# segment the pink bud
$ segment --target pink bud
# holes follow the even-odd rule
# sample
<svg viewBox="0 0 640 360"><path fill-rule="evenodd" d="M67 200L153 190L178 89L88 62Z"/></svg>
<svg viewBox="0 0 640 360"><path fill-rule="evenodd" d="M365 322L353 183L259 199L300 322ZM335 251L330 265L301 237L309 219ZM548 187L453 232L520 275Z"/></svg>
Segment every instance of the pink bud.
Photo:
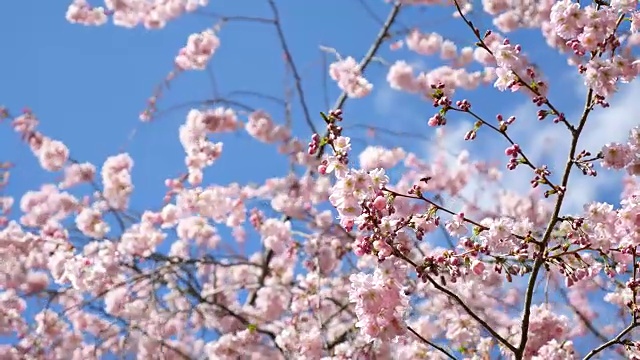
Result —
<svg viewBox="0 0 640 360"><path fill-rule="evenodd" d="M438 126L439 124L439 120L436 116L432 116L428 121L428 125L432 127Z"/></svg>
<svg viewBox="0 0 640 360"><path fill-rule="evenodd" d="M391 50L396 50L401 49L404 43L402 40L399 40L389 45L390 49Z"/></svg>
<svg viewBox="0 0 640 360"><path fill-rule="evenodd" d="M465 141L474 140L476 137L476 132L472 130L470 130L465 134L464 139Z"/></svg>
<svg viewBox="0 0 640 360"><path fill-rule="evenodd" d="M471 265L471 269L474 274L476 275L480 275L484 272L485 268L485 267L484 263L478 260L474 260Z"/></svg>
<svg viewBox="0 0 640 360"><path fill-rule="evenodd" d="M574 282L572 278L570 277L565 277L565 285L568 287L570 287L574 285Z"/></svg>
<svg viewBox="0 0 640 360"><path fill-rule="evenodd" d="M385 209L386 205L386 200L383 196L379 196L374 200L373 204L374 208L381 211Z"/></svg>

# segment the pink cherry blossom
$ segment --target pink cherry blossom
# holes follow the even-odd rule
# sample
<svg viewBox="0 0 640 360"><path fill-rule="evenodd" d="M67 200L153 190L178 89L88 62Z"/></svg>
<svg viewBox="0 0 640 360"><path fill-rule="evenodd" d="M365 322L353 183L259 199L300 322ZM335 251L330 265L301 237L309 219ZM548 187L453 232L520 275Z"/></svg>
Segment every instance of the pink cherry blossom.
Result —
<svg viewBox="0 0 640 360"><path fill-rule="evenodd" d="M637 0L582 2L567 0L512 1L422 0L385 1L375 6L332 8L328 13L375 20L381 27L366 46L351 44L356 24L319 48L334 55L336 60L298 59L298 46L309 45L303 30L284 17L298 16L283 3L264 0L269 15L258 18L262 5L241 14L223 14L224 5L206 0L72 0L63 15L70 24L158 30L170 27L173 21L203 18L209 23L186 32L139 118L172 134L180 151L178 170L157 179L138 171L147 165L136 149L114 147L103 159L84 160L82 150L55 131L55 120L27 107L19 111L0 105L0 126L5 125L22 141L30 160L0 159L0 332L6 339L0 347L1 359L297 359L320 360L367 359L549 359L640 358L637 335L640 283L637 272L640 240L640 126L621 129L634 111L608 112L639 75L640 11ZM210 75L231 58L251 67L270 63L260 46L278 46L284 78L282 88L251 78L254 87L235 91ZM202 77L214 85L211 98L172 108L173 82L183 75ZM564 73L575 75L586 97L579 110L558 95L576 87L550 65L552 56L562 60ZM255 31L241 32L242 23L253 23L275 38L273 44L256 44ZM511 105L519 97L528 104L511 115L509 106L493 114L491 106ZM370 106L384 115L382 126L360 111ZM341 24L333 18L320 18L312 26L327 29ZM253 49L253 59L231 57L240 46ZM31 160L44 174L23 174L21 166ZM628 137L606 138L603 130L628 131ZM537 144L541 138L556 137L564 146ZM328 78L328 84L314 82L312 67ZM352 46L346 58L327 46ZM161 193L146 195L153 184L165 185ZM172 128L166 110L183 120ZM286 32L299 31L303 34L290 43ZM440 20L455 24L455 35ZM387 17L371 16L386 7ZM278 89L264 94L263 85ZM240 180L248 172L254 181Z"/></svg>

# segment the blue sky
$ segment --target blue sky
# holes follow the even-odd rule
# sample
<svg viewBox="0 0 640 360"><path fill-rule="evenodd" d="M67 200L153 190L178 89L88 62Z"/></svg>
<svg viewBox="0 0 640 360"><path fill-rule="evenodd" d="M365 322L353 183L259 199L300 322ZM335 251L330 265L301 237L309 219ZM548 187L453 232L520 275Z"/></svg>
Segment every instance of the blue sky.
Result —
<svg viewBox="0 0 640 360"><path fill-rule="evenodd" d="M184 120L188 106L171 112L151 124L141 124L136 118L155 88L172 68L173 58L190 33L200 31L215 21L209 16L191 15L172 22L164 30L124 29L109 25L95 28L71 24L65 21L66 1L38 2L26 0L0 5L6 17L0 25L4 54L0 73L3 80L2 103L15 112L28 105L39 116L43 133L67 143L76 159L101 164L105 158L123 149L130 152L135 161L134 178L145 178L144 187L136 188L133 205L148 206L163 190L162 180L183 170L183 153L177 138L177 128ZM379 28L378 22L366 13L357 0L281 2L281 17L294 58L302 74L307 100L314 115L326 110L323 89L323 57L318 45L332 46L345 56L361 57L368 48ZM244 96L228 97L230 92L250 90L283 98L284 92L284 67L274 30L267 25L243 22L230 22L220 32L222 44L211 65L219 95L272 111L276 120L283 118L280 107L260 99ZM393 130L419 132L430 138L434 131L424 126L432 111L431 106L411 96L393 93L384 83L385 68L378 63L369 68L368 77L376 86L376 93L368 99L348 102L347 126L354 124L371 124ZM222 184L232 181L254 181L282 174L285 164L280 164L272 149L256 143L245 134L232 136L225 143L225 154L207 180ZM13 172L11 193L19 194L53 177L41 171L35 171L36 160L6 127L0 134L7 155L2 157L19 165ZM159 109L213 97L213 86L206 72L192 72L179 76L160 102ZM450 38L470 43L468 29L458 21L441 17L434 21L427 21L452 11L431 8L427 11L408 10L400 21L406 26L429 24L420 28L424 31L438 31ZM209 8L219 14L270 17L270 12L265 0L247 0L230 2L214 2ZM438 59L417 56L406 51L392 52L383 47L382 56L388 63L400 58L418 62L427 67L440 65ZM493 103L486 113L507 112L527 100L516 94L503 94L508 101ZM540 51L544 44L541 38L520 34L528 48L534 47L539 60L560 59L550 51ZM494 101L495 90L488 89L468 97L479 102ZM294 123L294 132L306 138L309 130L299 116ZM374 0L370 6L383 20L388 5ZM554 66L544 68L551 76L569 79L566 72ZM327 94L331 104L339 93L337 86L330 81ZM567 100L573 100L563 86L551 89ZM137 132L133 141L127 141L134 128ZM411 147L419 150L422 144L412 141ZM316 126L322 128L322 121L316 116Z"/></svg>
<svg viewBox="0 0 640 360"><path fill-rule="evenodd" d="M15 113L25 106L31 108L41 120L40 130L47 135L65 142L75 159L101 165L105 158L125 149L135 160L133 176L136 185L132 205L133 209L155 208L161 204L164 188L163 181L184 171L183 150L178 140L177 131L189 108L184 107L169 113L150 124L141 124L137 117L149 96L172 68L174 57L190 33L202 31L216 20L204 15L189 15L172 22L164 30L126 29L108 25L96 28L70 24L64 18L69 1L46 1L23 0L1 2L0 41L2 45L0 104L7 106ZM325 97L331 105L340 92L329 79L327 95L321 86L326 73L319 45L335 48L344 56L362 57L377 34L380 24L355 0L326 0L286 1L277 1L288 42L303 79L306 98L317 127L324 128L318 112L327 110ZM211 66L215 86L207 72L189 72L176 79L159 104L160 109L219 96L230 97L231 92L251 90L283 98L285 72L280 48L273 28L263 24L230 22L220 32L221 45ZM368 124L392 130L422 134L427 139L432 138L435 132L425 124L433 111L432 105L389 89L385 82L386 68L379 63L368 68L367 78L374 84L374 93L367 99L348 101L345 112L345 128L357 124ZM225 142L223 156L206 174L205 183L219 184L257 182L286 174L288 164L278 157L273 147L258 144L245 134L232 134L220 138ZM496 90L488 88L471 94L459 93L474 102L479 112L491 119L497 111L507 115L521 114L515 136L523 144L538 145L540 159L547 159L553 164L565 159L565 154L551 151L557 147L544 139L559 137L551 124L538 125L533 107L523 95L503 94L498 99ZM569 114L575 116L582 105L582 96L574 70L567 67L561 57L548 49L538 31L521 31L514 36L514 42L522 42L524 50L552 78L551 99ZM16 163L7 193L16 197L58 177L40 170L37 161L5 123L0 129L0 160ZM633 100L639 93L640 87L631 84L620 93L617 111L615 100L611 117L600 111L596 112L588 146L624 139L630 126L639 122L627 116L630 106L639 107ZM464 46L472 44L471 33L460 21L446 17L453 11L430 7L408 9L400 18L400 28L419 25L422 31L436 31ZM208 9L219 14L271 17L266 0L238 0L234 1L212 1ZM603 176L594 187L579 180L581 190L574 207L587 196L617 201L618 176ZM502 158L503 143L485 132L475 144L468 144L474 158ZM388 63L402 58L428 69L441 65L440 59L420 56L406 51L391 52L384 45L380 56ZM461 136L470 128L470 119L456 119L448 129L451 148L462 148ZM232 98L271 112L276 121L282 122L282 108L257 98L238 96ZM430 154L429 142L411 139L386 138L385 144L402 144L425 157ZM505 184L519 190L526 189L529 175L521 172L506 176ZM310 135L295 101L294 133L304 138ZM365 0L380 19L385 19L389 6L380 0ZM487 17L473 14L474 21L483 29L491 25ZM363 139L364 131L352 129L348 135ZM135 129L133 141L127 140ZM534 134L532 129L544 129ZM517 179L524 187L514 184Z"/></svg>

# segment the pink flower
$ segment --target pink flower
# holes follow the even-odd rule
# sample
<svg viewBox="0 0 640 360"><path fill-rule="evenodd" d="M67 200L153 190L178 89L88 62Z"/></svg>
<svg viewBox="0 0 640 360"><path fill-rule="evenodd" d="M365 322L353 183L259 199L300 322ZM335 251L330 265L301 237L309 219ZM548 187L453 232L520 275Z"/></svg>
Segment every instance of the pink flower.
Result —
<svg viewBox="0 0 640 360"><path fill-rule="evenodd" d="M356 304L355 310L358 318L356 325L369 342L375 339L384 340L392 340L406 332L404 325L404 314L409 305L408 298L394 279L388 278L378 269L373 275L355 274L350 277L351 285L349 296L350 301Z"/></svg>
<svg viewBox="0 0 640 360"><path fill-rule="evenodd" d="M62 142L54 140L48 138L44 138L40 148L37 153L41 166L48 171L57 171L61 170L67 161L69 156L69 150Z"/></svg>
<svg viewBox="0 0 640 360"><path fill-rule="evenodd" d="M189 36L186 46L180 50L178 55L175 59L175 63L177 67L183 70L204 70L213 55L220 45L220 41L213 30L208 29L199 33L195 33Z"/></svg>
<svg viewBox="0 0 640 360"><path fill-rule="evenodd" d="M483 274L485 269L485 267L484 263L478 260L474 260L471 265L470 267L473 273L478 276Z"/></svg>
<svg viewBox="0 0 640 360"><path fill-rule="evenodd" d="M329 73L332 79L337 82L340 89L346 92L347 95L352 98L361 98L368 95L374 86L366 80L362 75L357 62L352 57L348 57L345 59L336 61L329 66Z"/></svg>
<svg viewBox="0 0 640 360"><path fill-rule="evenodd" d="M609 143L602 148L603 158L602 162L602 166L607 168L620 169L624 168L629 162L631 159L631 151L629 146L623 144L615 143Z"/></svg>

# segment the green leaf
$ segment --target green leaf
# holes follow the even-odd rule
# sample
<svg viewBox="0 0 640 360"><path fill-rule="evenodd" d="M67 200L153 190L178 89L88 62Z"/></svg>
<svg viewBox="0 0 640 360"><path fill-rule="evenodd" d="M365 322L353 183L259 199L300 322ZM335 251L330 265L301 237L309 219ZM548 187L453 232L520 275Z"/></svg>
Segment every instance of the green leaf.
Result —
<svg viewBox="0 0 640 360"><path fill-rule="evenodd" d="M330 118L323 112L320 112L321 115L325 122L328 123L328 124L332 122Z"/></svg>

